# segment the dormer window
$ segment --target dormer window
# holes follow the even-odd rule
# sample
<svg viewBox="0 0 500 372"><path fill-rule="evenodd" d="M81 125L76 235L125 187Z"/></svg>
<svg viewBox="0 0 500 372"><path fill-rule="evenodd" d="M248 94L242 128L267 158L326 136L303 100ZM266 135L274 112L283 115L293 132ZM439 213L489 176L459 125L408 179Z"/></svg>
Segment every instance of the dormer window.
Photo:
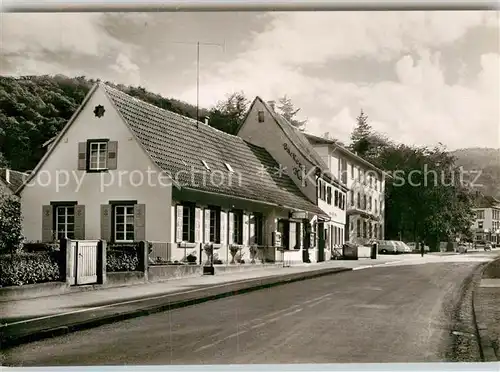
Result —
<svg viewBox="0 0 500 372"><path fill-rule="evenodd" d="M202 162L206 169L209 171L211 170L206 161L204 160L202 160Z"/></svg>
<svg viewBox="0 0 500 372"><path fill-rule="evenodd" d="M232 172L230 173L234 172L234 171L231 165L227 163L225 163L225 165L229 172Z"/></svg>

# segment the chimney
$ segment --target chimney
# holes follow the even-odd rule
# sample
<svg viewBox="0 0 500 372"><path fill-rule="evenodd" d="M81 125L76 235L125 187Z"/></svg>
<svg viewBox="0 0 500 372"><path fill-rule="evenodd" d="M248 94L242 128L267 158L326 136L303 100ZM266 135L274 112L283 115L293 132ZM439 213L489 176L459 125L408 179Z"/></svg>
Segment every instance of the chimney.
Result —
<svg viewBox="0 0 500 372"><path fill-rule="evenodd" d="M6 182L10 184L10 171L7 167L5 170L5 178Z"/></svg>
<svg viewBox="0 0 500 372"><path fill-rule="evenodd" d="M269 101L267 102L269 106L270 106L273 111L275 111L275 101Z"/></svg>
<svg viewBox="0 0 500 372"><path fill-rule="evenodd" d="M204 121L206 125L209 125L209 117L207 116L205 116L205 121Z"/></svg>

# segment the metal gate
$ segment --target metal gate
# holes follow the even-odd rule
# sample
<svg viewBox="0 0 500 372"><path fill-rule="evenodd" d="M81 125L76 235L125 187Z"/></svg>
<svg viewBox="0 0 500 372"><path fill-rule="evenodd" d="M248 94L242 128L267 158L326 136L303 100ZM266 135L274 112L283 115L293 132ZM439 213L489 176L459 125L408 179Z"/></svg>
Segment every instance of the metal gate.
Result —
<svg viewBox="0 0 500 372"><path fill-rule="evenodd" d="M80 240L78 241L71 241L71 247L73 259L71 260L73 265L71 272L74 272L74 281L73 285L96 284L98 280L97 275L98 251L98 240Z"/></svg>

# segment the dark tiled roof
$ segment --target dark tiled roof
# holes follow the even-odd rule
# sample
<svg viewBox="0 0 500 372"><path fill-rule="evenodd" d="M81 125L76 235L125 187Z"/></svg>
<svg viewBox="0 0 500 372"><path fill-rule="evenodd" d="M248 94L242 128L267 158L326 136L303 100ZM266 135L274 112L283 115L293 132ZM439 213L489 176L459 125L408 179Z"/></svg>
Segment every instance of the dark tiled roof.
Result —
<svg viewBox="0 0 500 372"><path fill-rule="evenodd" d="M111 87L102 84L107 94L123 118L131 128L155 163L162 169L173 174L181 175L176 178L181 184L189 188L282 205L324 215L323 211L308 200L286 174L275 174L278 164L265 149L249 144L239 137L227 134L205 124L160 108L137 99ZM218 174L216 181L223 175L224 181L221 185L214 185L209 182L203 182L203 177L209 179L216 170ZM229 180L230 174L224 163L229 163L235 173L232 178L232 185ZM203 159L211 169L211 173L204 168ZM241 183L239 179L238 174L241 174Z"/></svg>
<svg viewBox="0 0 500 372"><path fill-rule="evenodd" d="M2 168L1 170L0 168L0 178L4 184L6 184L14 193L23 183L23 182L28 176L27 174L17 171L9 169L8 171L9 173L9 183L7 180L7 170L6 168Z"/></svg>
<svg viewBox="0 0 500 372"><path fill-rule="evenodd" d="M339 150L345 154L358 161L364 164L368 167L379 172L385 173L383 171L368 161L346 148L344 144L336 139L327 139L310 134L305 134L306 139L312 144L331 144L335 146Z"/></svg>
<svg viewBox="0 0 500 372"><path fill-rule="evenodd" d="M263 100L259 98L260 101L264 104L275 120L290 140L305 157L314 165L318 167L322 170L328 170L328 166L324 161L314 149L305 136L302 132L290 124L283 116L279 114L274 110Z"/></svg>
<svg viewBox="0 0 500 372"><path fill-rule="evenodd" d="M493 196L485 195L484 195L480 193L476 196L475 204L476 208L494 208L492 207L500 208L500 201L494 197Z"/></svg>

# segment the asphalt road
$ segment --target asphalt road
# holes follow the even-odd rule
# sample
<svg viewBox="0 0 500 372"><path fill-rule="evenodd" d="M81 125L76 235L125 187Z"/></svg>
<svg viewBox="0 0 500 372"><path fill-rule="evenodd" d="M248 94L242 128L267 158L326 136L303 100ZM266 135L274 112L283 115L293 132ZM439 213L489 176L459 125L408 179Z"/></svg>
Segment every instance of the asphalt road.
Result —
<svg viewBox="0 0 500 372"><path fill-rule="evenodd" d="M455 303L459 300L462 282L478 266L477 262L448 262L376 268L347 272L263 290L135 319L25 345L9 350L5 353L3 363L12 366L162 364L311 363L391 362L430 362L450 360L449 353L452 348L454 324L453 316Z"/></svg>

